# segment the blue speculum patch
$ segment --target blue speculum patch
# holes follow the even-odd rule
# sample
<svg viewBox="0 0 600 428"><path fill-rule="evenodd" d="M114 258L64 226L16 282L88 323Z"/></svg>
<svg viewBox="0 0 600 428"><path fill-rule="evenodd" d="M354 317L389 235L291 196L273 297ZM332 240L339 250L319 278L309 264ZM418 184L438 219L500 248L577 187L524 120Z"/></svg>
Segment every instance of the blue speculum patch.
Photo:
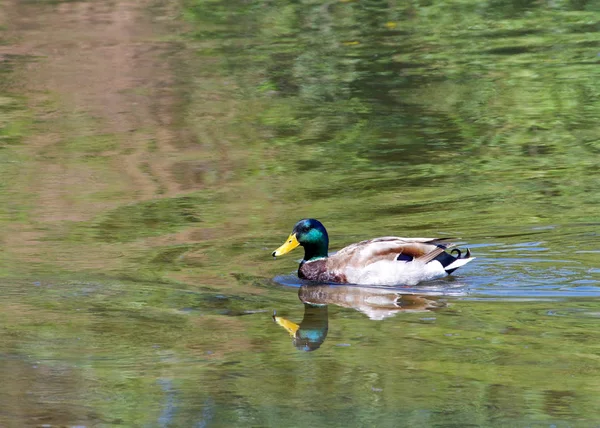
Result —
<svg viewBox="0 0 600 428"><path fill-rule="evenodd" d="M409 262L413 260L413 257L409 255L403 254L399 254L396 259L396 260L400 261L404 261Z"/></svg>

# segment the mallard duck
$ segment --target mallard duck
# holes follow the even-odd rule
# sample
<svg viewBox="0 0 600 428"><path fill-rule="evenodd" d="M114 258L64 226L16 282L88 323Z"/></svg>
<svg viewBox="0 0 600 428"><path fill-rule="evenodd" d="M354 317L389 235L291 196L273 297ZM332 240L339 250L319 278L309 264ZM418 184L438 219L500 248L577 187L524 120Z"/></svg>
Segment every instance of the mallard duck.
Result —
<svg viewBox="0 0 600 428"><path fill-rule="evenodd" d="M420 282L440 278L450 274L460 267L473 260L468 249L464 257L458 248L451 251L457 253L456 257L445 251L453 246L447 239L384 237L362 241L348 246L331 255L328 254L329 241L328 234L322 223L315 219L302 219L294 227L292 232L283 245L272 253L273 257L284 255L299 246L304 246L305 255L298 268L298 276L303 279L321 282L344 283L367 285L415 285Z"/></svg>

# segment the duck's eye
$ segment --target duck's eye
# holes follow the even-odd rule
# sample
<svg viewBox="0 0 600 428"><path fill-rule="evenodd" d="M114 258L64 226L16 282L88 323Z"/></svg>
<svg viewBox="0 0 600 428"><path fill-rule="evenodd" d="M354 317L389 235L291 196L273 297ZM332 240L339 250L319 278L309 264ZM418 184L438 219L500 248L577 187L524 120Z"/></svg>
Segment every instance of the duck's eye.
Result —
<svg viewBox="0 0 600 428"><path fill-rule="evenodd" d="M292 240L289 240L288 243L292 243Z"/></svg>

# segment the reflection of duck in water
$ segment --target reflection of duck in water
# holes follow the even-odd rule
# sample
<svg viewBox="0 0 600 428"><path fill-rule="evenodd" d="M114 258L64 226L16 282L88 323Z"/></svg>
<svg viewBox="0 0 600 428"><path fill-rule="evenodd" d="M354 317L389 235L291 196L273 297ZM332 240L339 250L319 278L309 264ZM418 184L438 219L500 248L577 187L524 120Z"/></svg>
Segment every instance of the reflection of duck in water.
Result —
<svg viewBox="0 0 600 428"><path fill-rule="evenodd" d="M328 255L329 241L327 231L319 221L314 219L305 219L299 221L284 244L271 254L275 257L288 253L299 245L304 246L305 254L298 270L298 277L318 282L359 284L366 285L414 285L420 282L444 277L473 259L468 250L464 256L456 249L457 254L456 258L445 251L454 245L442 239L386 237L372 239L347 246L331 256Z"/></svg>
<svg viewBox="0 0 600 428"><path fill-rule="evenodd" d="M354 309L363 313L373 320L381 320L395 315L399 312L422 312L434 310L446 306L444 302L437 301L435 297L427 297L415 294L403 294L397 290L386 288L351 286L335 285L303 285L299 290L299 298L304 303L321 305L330 304Z"/></svg>
<svg viewBox="0 0 600 428"><path fill-rule="evenodd" d="M396 290L385 288L381 288L335 285L303 285L299 290L299 298L304 304L304 318L299 325L274 313L273 320L288 331L292 337L294 346L300 350L311 351L319 348L326 338L328 331L328 314L327 305L330 304L355 309L365 314L372 320L381 320L401 312L426 312L444 307L446 303L437 301L435 297L428 297L412 294L402 294Z"/></svg>
<svg viewBox="0 0 600 428"><path fill-rule="evenodd" d="M288 331L292 337L293 344L297 349L307 351L312 351L319 348L326 338L328 331L328 310L326 305L313 305L304 303L304 315L303 319L299 325L282 317L277 316L274 312L273 320Z"/></svg>

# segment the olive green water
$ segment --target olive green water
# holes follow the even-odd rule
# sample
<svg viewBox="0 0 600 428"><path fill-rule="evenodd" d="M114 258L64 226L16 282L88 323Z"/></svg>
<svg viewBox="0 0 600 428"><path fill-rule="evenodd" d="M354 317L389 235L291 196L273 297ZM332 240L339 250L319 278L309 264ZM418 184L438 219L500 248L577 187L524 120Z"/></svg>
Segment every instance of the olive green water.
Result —
<svg viewBox="0 0 600 428"><path fill-rule="evenodd" d="M443 1L439 2L194 0L163 2L120 0L105 2L6 1L2 4L0 83L0 427L48 426L215 427L246 426L457 426L587 427L600 425L600 246L598 242L600 185L600 5L597 1ZM374 236L454 236L478 258L452 277L413 288L304 287L294 275L300 250L274 262L269 254L282 243L298 218L317 217L328 227L332 249ZM300 325L295 339L285 330Z"/></svg>

